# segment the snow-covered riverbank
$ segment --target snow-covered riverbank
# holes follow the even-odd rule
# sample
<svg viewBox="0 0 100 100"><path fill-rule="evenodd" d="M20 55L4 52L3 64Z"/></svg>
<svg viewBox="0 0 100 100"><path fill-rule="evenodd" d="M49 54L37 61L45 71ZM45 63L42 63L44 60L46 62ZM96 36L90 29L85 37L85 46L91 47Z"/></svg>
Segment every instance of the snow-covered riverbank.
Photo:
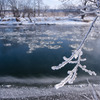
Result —
<svg viewBox="0 0 100 100"><path fill-rule="evenodd" d="M51 25L55 24L53 25L58 24L62 25L65 24L67 25L72 24L78 25L81 24L87 24L92 21L90 20L84 20L84 21L79 18L75 18L61 17L37 17L33 18L35 17L31 18L31 23L29 18L17 18L17 19L14 17L6 17L2 19L0 17L0 25L28 25L32 24L47 25Z"/></svg>
<svg viewBox="0 0 100 100"><path fill-rule="evenodd" d="M81 79L78 79L79 83L76 82L76 85L65 85L64 87L57 90L54 87L54 85L60 81L62 79L58 78L53 78L55 77L48 78L50 77L41 78L37 79L39 78L24 79L20 79L11 77L1 77L0 88L0 100L92 100L93 95L93 91L91 87L88 83L80 83L81 81ZM100 84L93 84L94 90L95 88L97 95L98 93L98 98L100 98ZM98 75L98 81L100 80ZM83 78L86 79L86 77ZM89 80L91 80L90 77ZM5 84L2 83L4 82Z"/></svg>

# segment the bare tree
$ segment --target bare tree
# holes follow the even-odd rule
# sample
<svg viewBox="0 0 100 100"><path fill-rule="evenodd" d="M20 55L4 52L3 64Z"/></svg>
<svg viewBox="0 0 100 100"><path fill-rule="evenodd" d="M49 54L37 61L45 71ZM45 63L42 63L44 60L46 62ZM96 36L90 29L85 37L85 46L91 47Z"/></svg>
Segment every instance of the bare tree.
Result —
<svg viewBox="0 0 100 100"><path fill-rule="evenodd" d="M23 3L22 4L22 10L23 12L22 17L28 16L27 17L29 18L30 22L32 22L31 17L32 15L33 17L33 13L32 2L31 0L29 2L28 0Z"/></svg>
<svg viewBox="0 0 100 100"><path fill-rule="evenodd" d="M89 10L94 8L93 7L94 5L96 7L97 6L96 1L97 0L81 0L82 4L82 7L80 8L83 13L89 9ZM81 17L81 19L85 19L84 18L86 14L82 14Z"/></svg>
<svg viewBox="0 0 100 100"><path fill-rule="evenodd" d="M42 0L36 0L37 2L37 7L38 16L39 18L40 14L42 8L42 4L43 4Z"/></svg>
<svg viewBox="0 0 100 100"><path fill-rule="evenodd" d="M39 17L40 15L43 3L43 1L41 0L33 0L33 4L34 14L34 18L36 16L36 12Z"/></svg>
<svg viewBox="0 0 100 100"><path fill-rule="evenodd" d="M21 5L21 1L15 0L8 0L9 2L9 6L12 12L14 17L20 17L20 11Z"/></svg>
<svg viewBox="0 0 100 100"><path fill-rule="evenodd" d="M47 5L43 5L42 12L43 16L46 16L47 10L48 12L49 6Z"/></svg>
<svg viewBox="0 0 100 100"><path fill-rule="evenodd" d="M5 16L6 2L8 0L0 0L0 16L3 17Z"/></svg>
<svg viewBox="0 0 100 100"><path fill-rule="evenodd" d="M76 8L80 9L81 20L82 18L83 20L86 14L87 16L87 14L83 12L85 12L89 10L89 11L94 9L98 7L97 6L96 1L98 0L80 0L79 6L78 4ZM69 5L76 5L72 3L72 0L60 0L62 3L63 7L67 9L68 8L68 4ZM71 7L72 7L73 6L71 6ZM89 14L90 14L90 13L89 12ZM92 13L91 12L91 14L92 14Z"/></svg>
<svg viewBox="0 0 100 100"><path fill-rule="evenodd" d="M33 8L34 10L33 9L34 13L34 18L36 15L36 0L34 0L33 3Z"/></svg>
<svg viewBox="0 0 100 100"><path fill-rule="evenodd" d="M89 1L85 0L83 2L83 6L86 6L87 2ZM84 19L85 15L84 13L81 17L81 19ZM86 7L82 9L84 10L85 11L86 11Z"/></svg>

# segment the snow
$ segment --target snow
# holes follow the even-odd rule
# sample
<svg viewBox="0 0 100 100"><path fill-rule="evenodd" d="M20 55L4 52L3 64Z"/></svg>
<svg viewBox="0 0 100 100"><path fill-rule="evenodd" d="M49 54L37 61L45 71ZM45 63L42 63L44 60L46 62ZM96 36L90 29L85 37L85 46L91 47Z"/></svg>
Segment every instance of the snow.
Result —
<svg viewBox="0 0 100 100"><path fill-rule="evenodd" d="M90 22L91 22L92 19L93 18L89 18L91 19L89 22L85 22L83 21L79 18L75 18L61 17L34 17L36 18L33 17L31 18L32 22L30 22L29 18L25 17L26 18L20 18L22 17L17 18L17 22L15 17L4 17L2 20L0 17L0 25L12 25L10 24L15 25L26 25L30 24L28 25L32 24L45 25L51 25L55 24L64 25L62 24L67 25L78 25L82 24L80 25L86 24Z"/></svg>
<svg viewBox="0 0 100 100"><path fill-rule="evenodd" d="M8 44L4 44L4 46L11 46L11 43L6 43Z"/></svg>
<svg viewBox="0 0 100 100"><path fill-rule="evenodd" d="M88 97L89 97L93 95L91 87L87 84L89 83L84 83L77 85L79 84L74 85L67 85L63 87L65 88L61 88L57 90L52 86L59 81L60 80L61 80L60 78L52 77L35 78L35 77L28 79L30 78L26 79L20 79L12 77L0 77L0 81L3 82L7 83L3 85L0 85L0 100L6 99L10 100L10 99L27 100L85 100L87 99L81 96L85 96L84 95ZM93 85L96 90L99 96L100 92L100 84L96 84L94 83ZM100 76L97 77L95 78L96 77L92 78L94 77L89 78L90 81L91 78L95 81L97 78L100 82ZM77 79L77 81L79 81L80 84L80 81L84 79L85 81L86 79L86 77L82 78L83 77Z"/></svg>

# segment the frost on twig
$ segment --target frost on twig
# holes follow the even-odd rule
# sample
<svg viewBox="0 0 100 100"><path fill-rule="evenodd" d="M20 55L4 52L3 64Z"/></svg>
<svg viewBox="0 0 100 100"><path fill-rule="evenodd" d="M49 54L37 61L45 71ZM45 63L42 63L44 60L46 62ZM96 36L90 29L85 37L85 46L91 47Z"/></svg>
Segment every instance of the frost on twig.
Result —
<svg viewBox="0 0 100 100"><path fill-rule="evenodd" d="M88 34L90 33L93 26L98 17L99 16L96 16L90 26L88 31L85 35L81 43L80 44L80 45L72 54L69 58L64 57L66 56L63 57L64 61L60 64L57 66L53 66L52 68L53 70L57 70L63 68L66 64L70 63L71 64L76 64L74 68L72 69L74 70L68 71L68 76L58 84L55 85L56 90L57 89L64 86L66 83L72 84L76 78L77 76L77 72L78 68L80 68L84 71L90 74L91 75L95 75L96 77L96 73L93 71L86 69L86 65L82 66L81 63L81 62L86 60L87 59L82 59L82 57L81 57L83 54L82 50L84 43L87 38ZM76 61L72 61L75 59L76 59Z"/></svg>
<svg viewBox="0 0 100 100"><path fill-rule="evenodd" d="M86 65L82 66L81 63L81 62L86 60L87 59L82 59L83 52L82 51L83 46L87 38L87 37L91 31L93 27L93 26L97 19L100 15L100 0L97 0L94 2L97 7L95 10L91 11L84 11L82 12L87 14L90 13L94 13L96 16L90 26L82 41L79 46L72 54L69 58L63 57L64 61L60 64L57 66L53 66L52 68L53 70L57 70L63 68L66 64L70 63L71 64L76 64L74 68L70 71L68 71L68 76L58 84L55 85L56 90L57 89L64 86L66 83L72 84L76 78L77 76L77 72L79 67L80 68L84 71L91 75L95 75L96 77L96 73L93 71L86 69ZM72 61L75 59L76 59L76 61Z"/></svg>
<svg viewBox="0 0 100 100"><path fill-rule="evenodd" d="M63 67L64 67L64 65L68 63L75 64L76 64L74 68L72 69L74 70L68 71L68 75L69 74L64 80L62 80L59 84L55 85L56 90L57 89L64 86L66 83L72 84L74 80L75 80L77 76L77 72L78 68L80 68L91 75L95 75L97 74L93 71L86 69L86 65L82 66L81 63L81 62L86 60L87 59L82 59L81 57L83 54L82 50L80 48L79 50L74 52L76 52L74 55L73 59L64 57L63 58L65 61L61 64L57 66L53 66L52 69L55 70L59 69ZM72 61L74 58L78 60L75 61Z"/></svg>

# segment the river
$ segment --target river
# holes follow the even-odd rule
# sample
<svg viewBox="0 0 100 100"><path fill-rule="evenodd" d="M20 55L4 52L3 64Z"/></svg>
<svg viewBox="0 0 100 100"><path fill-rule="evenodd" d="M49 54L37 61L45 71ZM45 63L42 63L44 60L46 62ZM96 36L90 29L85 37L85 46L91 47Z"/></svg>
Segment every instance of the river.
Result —
<svg viewBox="0 0 100 100"><path fill-rule="evenodd" d="M72 51L76 49L79 45L88 29L89 25L37 25L23 26L19 25L13 26L0 26L0 98L10 100L11 98L21 100L19 99L28 100L26 99L33 100L66 100L67 96L69 98L68 100L74 100L72 98L77 97L75 100L76 100L82 96L78 95L82 89L83 89L83 93L84 95L84 91L91 90L88 86L87 79L88 78L93 85L94 83L96 87L99 92L100 88L98 88L100 83L100 77L99 79L100 71L100 66L99 68L100 62L100 29L98 25L95 26L92 31L89 35L87 40L83 48L83 56L81 56L87 59L84 63L82 61L82 64L87 66L87 69L94 70L97 74L97 76L90 76L86 73L80 69L78 71L78 77L74 83L73 85L65 85L65 87L58 90L54 89L54 85L59 82L68 75L67 71L72 69L76 65L72 64L68 64L63 68L59 70L55 71L52 70L51 67L57 65L63 61L63 56L70 57L72 53ZM86 100L83 96L81 100ZM85 88L79 89L83 86ZM71 94L69 97L67 93ZM75 91L77 91L77 94L75 94Z"/></svg>

